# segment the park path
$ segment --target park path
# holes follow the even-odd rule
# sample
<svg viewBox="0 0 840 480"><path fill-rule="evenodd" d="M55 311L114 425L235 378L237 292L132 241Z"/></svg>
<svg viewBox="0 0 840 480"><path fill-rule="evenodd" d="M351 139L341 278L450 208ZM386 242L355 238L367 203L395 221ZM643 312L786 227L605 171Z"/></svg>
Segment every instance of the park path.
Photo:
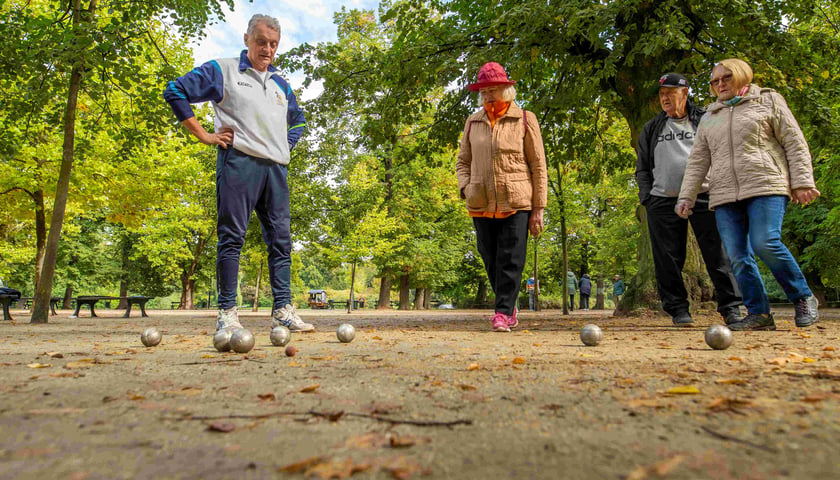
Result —
<svg viewBox="0 0 840 480"><path fill-rule="evenodd" d="M738 333L731 349L713 352L702 340L705 327L718 321L714 314L698 314L695 328L673 329L668 318L651 315L619 319L606 312L522 312L520 328L508 335L489 331L486 311L301 312L319 328L314 334L295 334L292 343L300 351L292 358L268 342L268 313L243 312L243 324L257 335L257 347L246 355L217 353L212 347L213 311L151 311L151 318L119 318L119 312L103 310L102 317L70 319L65 311L46 325L25 324L23 312L15 311L18 323L0 323L0 478L112 479L117 478L586 478L710 478L839 478L840 467L835 454L840 428L840 312L826 309L817 328L802 330L792 327L792 309L777 311L778 331ZM602 326L605 340L598 347L583 347L577 334L586 322ZM154 325L165 334L160 346L145 349L138 340L141 330ZM357 327L356 340L346 345L335 340L335 327L348 321Z"/></svg>

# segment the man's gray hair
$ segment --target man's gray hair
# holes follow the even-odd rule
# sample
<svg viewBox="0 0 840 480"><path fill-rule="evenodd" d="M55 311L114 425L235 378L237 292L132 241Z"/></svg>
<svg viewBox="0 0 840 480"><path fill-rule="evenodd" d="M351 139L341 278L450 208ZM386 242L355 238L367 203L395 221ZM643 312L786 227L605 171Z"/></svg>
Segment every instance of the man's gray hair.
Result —
<svg viewBox="0 0 840 480"><path fill-rule="evenodd" d="M267 15L259 14L255 14L250 18L246 34L251 35L256 25L260 23L265 24L269 28L278 32L281 33L281 27L279 21L275 18Z"/></svg>

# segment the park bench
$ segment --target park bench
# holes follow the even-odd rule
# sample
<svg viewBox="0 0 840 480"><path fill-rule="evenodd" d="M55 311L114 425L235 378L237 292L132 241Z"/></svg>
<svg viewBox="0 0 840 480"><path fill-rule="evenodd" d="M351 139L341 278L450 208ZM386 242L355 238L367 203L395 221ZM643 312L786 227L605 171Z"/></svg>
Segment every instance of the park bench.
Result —
<svg viewBox="0 0 840 480"><path fill-rule="evenodd" d="M137 296L118 297L108 296L76 296L76 308L74 313L70 318L77 318L82 306L87 305L91 312L91 317L98 317L95 312L95 306L98 301L120 300L125 299L127 302L127 308L122 318L128 318L130 314L133 305L137 305L140 308L142 317L148 317L145 311L145 306L148 301L155 297Z"/></svg>
<svg viewBox="0 0 840 480"><path fill-rule="evenodd" d="M11 305L17 302L23 302L24 308L29 309L33 300L33 297L18 297L17 294L0 294L0 305L2 305L4 320L11 321L13 320L9 310ZM51 297L50 304L51 315L57 315L56 306L61 299L60 297Z"/></svg>

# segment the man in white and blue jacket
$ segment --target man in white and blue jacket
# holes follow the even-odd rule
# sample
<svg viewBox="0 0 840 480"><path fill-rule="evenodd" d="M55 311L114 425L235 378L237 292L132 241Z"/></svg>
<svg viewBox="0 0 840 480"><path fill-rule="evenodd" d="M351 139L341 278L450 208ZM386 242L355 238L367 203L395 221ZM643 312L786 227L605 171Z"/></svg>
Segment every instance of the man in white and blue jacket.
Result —
<svg viewBox="0 0 840 480"><path fill-rule="evenodd" d="M217 318L217 330L240 328L236 302L240 253L251 214L255 209L262 226L263 238L268 248L269 275L274 298L271 326L283 325L294 331L312 331L315 327L302 321L291 303L290 277L291 255L290 212L287 166L290 160L290 152L302 135L305 127L304 115L288 83L272 64L280 39L280 26L276 18L258 14L251 18L244 39L247 48L236 58L211 60L168 84L163 94L181 124L203 143L220 147L217 154L216 177L218 217L217 275L219 312ZM207 132L196 119L190 104L211 101L215 112L214 133Z"/></svg>

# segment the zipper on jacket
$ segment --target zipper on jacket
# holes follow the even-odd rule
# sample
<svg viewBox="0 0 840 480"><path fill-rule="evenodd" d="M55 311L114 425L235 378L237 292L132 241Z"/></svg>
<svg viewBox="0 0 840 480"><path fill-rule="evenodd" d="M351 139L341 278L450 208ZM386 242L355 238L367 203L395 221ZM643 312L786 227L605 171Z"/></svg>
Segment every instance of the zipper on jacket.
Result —
<svg viewBox="0 0 840 480"><path fill-rule="evenodd" d="M734 112L734 105L730 107L729 112L730 116L729 121L729 137L730 157L730 161L734 182L735 180L736 191L736 195L735 199L736 201L740 199L740 188L737 176L737 171L735 170L733 137L732 132Z"/></svg>
<svg viewBox="0 0 840 480"><path fill-rule="evenodd" d="M499 210L499 194L496 187L495 176L495 172L497 152L497 131L492 124L490 124L491 134L491 153L492 175L492 182L494 193L494 201L495 205L494 212ZM496 118L496 124L499 124L501 118ZM489 118L488 123L489 125Z"/></svg>

